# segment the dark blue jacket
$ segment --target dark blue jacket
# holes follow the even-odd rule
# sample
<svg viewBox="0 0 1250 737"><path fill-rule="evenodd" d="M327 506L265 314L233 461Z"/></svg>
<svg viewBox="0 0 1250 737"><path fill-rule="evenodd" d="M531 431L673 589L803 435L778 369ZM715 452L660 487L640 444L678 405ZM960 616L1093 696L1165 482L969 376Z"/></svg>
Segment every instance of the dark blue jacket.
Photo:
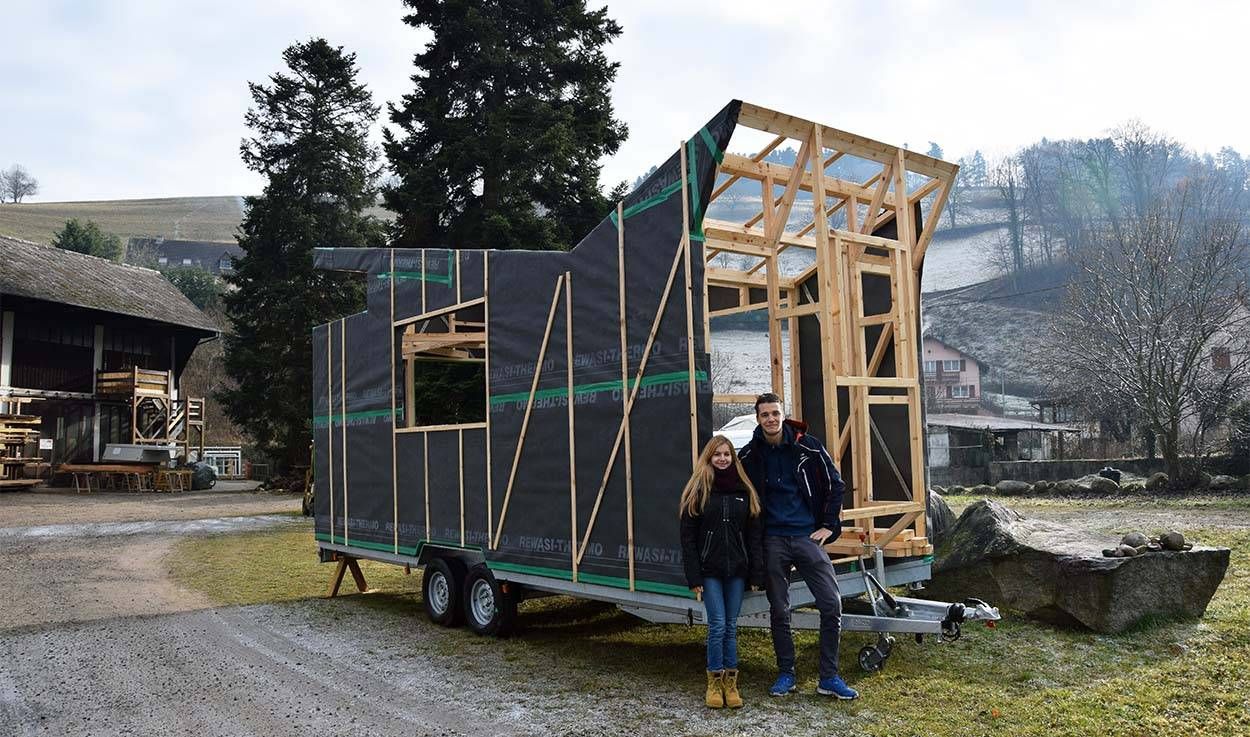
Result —
<svg viewBox="0 0 1250 737"><path fill-rule="evenodd" d="M827 451L818 439L806 433L807 424L794 420L786 420L782 431L793 434L792 444L788 446L795 468L795 474L801 494L805 496L818 527L825 527L832 532L829 543L840 534L842 527L840 517L842 499L845 486ZM762 428L757 427L754 437L739 453L739 458L750 480L762 497L767 494L765 461L762 447L768 442L764 439Z"/></svg>

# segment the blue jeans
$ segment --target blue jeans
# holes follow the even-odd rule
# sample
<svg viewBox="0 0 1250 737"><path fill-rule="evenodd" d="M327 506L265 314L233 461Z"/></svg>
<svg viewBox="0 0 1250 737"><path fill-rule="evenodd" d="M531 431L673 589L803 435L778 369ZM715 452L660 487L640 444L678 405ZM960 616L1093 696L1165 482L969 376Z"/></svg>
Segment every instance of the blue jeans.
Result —
<svg viewBox="0 0 1250 737"><path fill-rule="evenodd" d="M707 623L707 671L718 671L738 668L737 640L737 623L745 587L745 579L740 577L725 579L706 577L703 582L703 602L705 607Z"/></svg>

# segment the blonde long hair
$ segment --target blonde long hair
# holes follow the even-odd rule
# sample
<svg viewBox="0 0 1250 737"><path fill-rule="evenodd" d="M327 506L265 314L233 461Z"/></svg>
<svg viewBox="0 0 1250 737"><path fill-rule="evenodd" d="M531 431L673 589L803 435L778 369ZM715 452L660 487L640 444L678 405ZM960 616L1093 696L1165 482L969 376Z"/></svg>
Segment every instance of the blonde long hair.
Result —
<svg viewBox="0 0 1250 737"><path fill-rule="evenodd" d="M715 435L705 446L698 459L695 469L682 492L679 505L680 512L690 516L701 514L710 496L714 478L714 468L711 463L712 455L723 445L728 445L733 466L736 470L740 479L746 488L751 517L758 517L761 509L757 493L742 466L732 442L725 435Z"/></svg>

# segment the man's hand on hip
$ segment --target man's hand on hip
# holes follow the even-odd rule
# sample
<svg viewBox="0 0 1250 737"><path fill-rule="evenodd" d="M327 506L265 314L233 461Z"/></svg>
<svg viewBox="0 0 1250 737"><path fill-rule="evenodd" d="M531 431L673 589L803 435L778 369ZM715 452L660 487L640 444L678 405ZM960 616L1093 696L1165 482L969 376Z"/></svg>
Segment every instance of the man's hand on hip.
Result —
<svg viewBox="0 0 1250 737"><path fill-rule="evenodd" d="M822 545L825 544L827 538L828 538L832 535L832 531L825 527L822 527L811 533L809 537L813 540Z"/></svg>

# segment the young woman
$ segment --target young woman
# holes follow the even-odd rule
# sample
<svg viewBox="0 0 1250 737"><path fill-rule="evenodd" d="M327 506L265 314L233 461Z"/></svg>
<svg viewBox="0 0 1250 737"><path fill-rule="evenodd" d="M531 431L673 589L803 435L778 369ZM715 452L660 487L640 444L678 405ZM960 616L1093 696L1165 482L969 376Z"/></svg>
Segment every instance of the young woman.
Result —
<svg viewBox="0 0 1250 737"><path fill-rule="evenodd" d="M731 440L718 434L703 449L694 472L683 490L680 502L681 535L685 573L691 591L702 595L707 621L707 688L705 702L709 708L740 708L743 703L737 685L738 669L736 625L746 584L761 589L765 580L759 498L739 462Z"/></svg>

